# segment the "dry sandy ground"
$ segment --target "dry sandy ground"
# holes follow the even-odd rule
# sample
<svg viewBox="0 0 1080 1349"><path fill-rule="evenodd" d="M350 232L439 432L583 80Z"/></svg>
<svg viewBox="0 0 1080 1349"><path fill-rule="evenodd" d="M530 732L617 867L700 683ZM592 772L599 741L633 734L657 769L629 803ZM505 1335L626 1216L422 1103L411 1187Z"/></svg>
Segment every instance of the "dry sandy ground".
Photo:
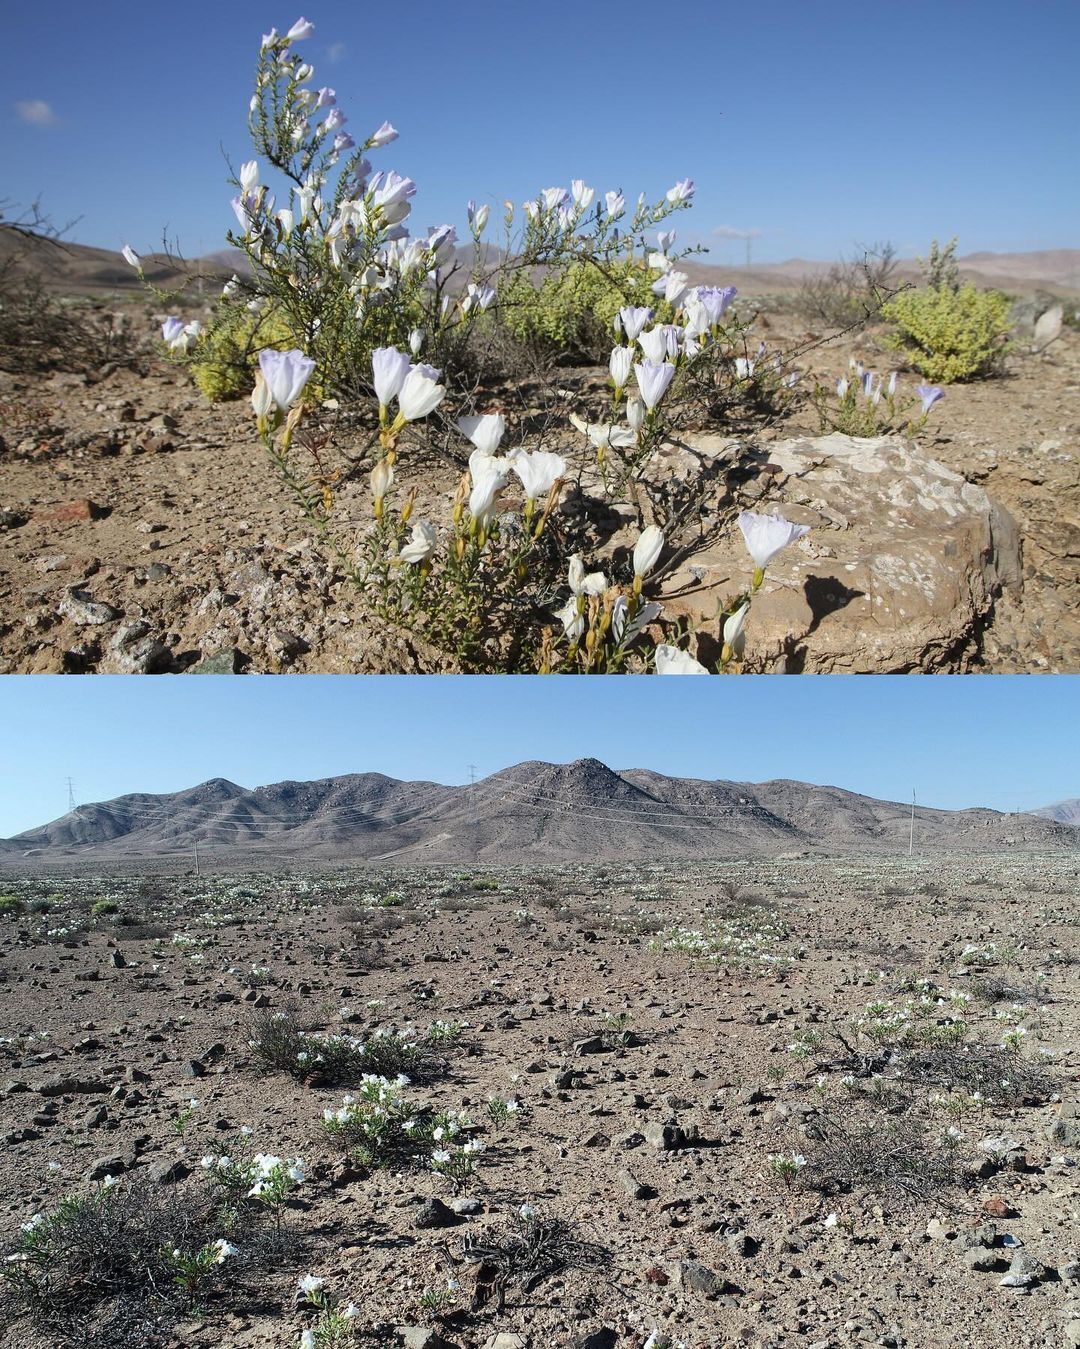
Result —
<svg viewBox="0 0 1080 1349"><path fill-rule="evenodd" d="M421 1328L403 1342L392 1327L428 1325L418 1298L456 1276L462 1285L436 1328L447 1346L513 1346L639 1349L655 1327L692 1349L738 1346L1053 1347L1080 1342L1080 1121L1076 1117L1080 1042L1075 959L1080 867L1074 857L1019 856L892 859L551 868L482 873L360 871L154 880L62 877L3 881L7 893L52 897L50 912L0 919L0 1135L0 1229L11 1250L20 1224L108 1170L128 1187L183 1162L194 1174L172 1185L192 1196L205 1184L198 1159L247 1124L260 1148L308 1160L311 1173L286 1215L290 1242L269 1271L239 1271L203 1299L204 1316L134 1341L141 1344L293 1349L307 1321L294 1302L297 1278L311 1272L359 1307L357 1343L425 1343ZM933 980L934 1025L950 990L970 993L968 1042L996 1045L1016 1022L1028 1030L1019 1058L1002 1051L1003 1072L1047 1058L1051 1085L1042 1104L974 1107L959 1118L959 1179L928 1198L865 1184L821 1193L804 1172L790 1188L770 1170L770 1154L810 1155L823 1115L868 1116L883 1130L896 1115L843 1083L832 1027L851 1039L851 1023L873 999L902 1003L910 976ZM264 1071L249 1046L254 997L278 1008L297 998L319 1027L367 1036L375 1027L468 1023L432 1080L411 1088L417 1099L468 1112L488 1148L466 1190L470 1215L442 1230L417 1227L425 1200L454 1198L448 1183L417 1165L370 1171L348 1169L318 1122L343 1091ZM459 1264L463 1239L488 1242L524 1203L565 1220L608 1253L603 1269L565 1272L469 1312L470 1267ZM737 912L748 930L779 932L753 956L713 964L653 946L654 933L676 923L698 929ZM18 1319L0 1341L8 1349L55 1349L71 1341ZM1000 1285L1017 1253L1043 1268L1026 1290ZM497 1132L485 1114L490 1095L521 1100L520 1114ZM625 1013L632 1043L605 1049L594 1041ZM93 919L89 902L107 895L120 906L117 915ZM170 1122L192 1097L198 1099L181 1139ZM231 1238L249 1249L256 1230L247 1216ZM929 1136L941 1137L950 1118L932 1113ZM401 895L396 908L376 904L389 888Z"/></svg>
<svg viewBox="0 0 1080 1349"><path fill-rule="evenodd" d="M313 672L406 672L449 668L439 656L367 614L359 598L322 557L286 491L267 470L246 402L209 407L181 371L153 358L142 375L126 369L103 370L97 380L63 373L44 379L0 373L0 671L182 671L205 661L214 669ZM1045 354L1010 357L1007 377L949 389L923 437L923 448L997 497L1017 519L1022 538L1025 581L1022 600L1006 592L997 606L974 668L992 671L1080 672L1080 395L1080 334L1068 330ZM832 382L852 354L885 371L891 358L866 337L817 350L798 364L809 386L815 374ZM439 458L411 456L400 463L399 482L420 487L419 513L437 494L444 503L460 472ZM805 339L805 330L788 315L767 314L758 323L772 351ZM368 506L365 474L339 495L344 520L362 530ZM761 442L819 430L811 409L759 433ZM559 373L560 385L577 392L597 382L579 370ZM359 430L344 428L335 437L345 457L365 443Z"/></svg>

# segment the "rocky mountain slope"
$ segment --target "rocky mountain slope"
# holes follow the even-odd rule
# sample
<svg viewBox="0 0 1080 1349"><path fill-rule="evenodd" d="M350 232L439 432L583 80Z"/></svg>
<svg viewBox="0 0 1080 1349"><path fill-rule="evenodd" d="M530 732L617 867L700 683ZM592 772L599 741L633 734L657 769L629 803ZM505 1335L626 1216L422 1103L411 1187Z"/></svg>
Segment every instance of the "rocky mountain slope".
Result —
<svg viewBox="0 0 1080 1349"><path fill-rule="evenodd" d="M249 790L220 778L169 795L131 794L109 802L80 806L58 820L0 842L0 857L11 863L137 859L193 853L251 862L290 857L330 861L379 860L500 863L651 858L695 858L784 853L903 852L909 847L910 805L876 800L836 788L783 780L754 784L672 778L642 768L615 772L592 758L563 765L527 761L485 778L471 787L400 781L369 772L309 782L284 782ZM1080 838L1065 822L1028 815L1010 815L984 809L949 811L916 807L914 839L918 853L1076 848Z"/></svg>

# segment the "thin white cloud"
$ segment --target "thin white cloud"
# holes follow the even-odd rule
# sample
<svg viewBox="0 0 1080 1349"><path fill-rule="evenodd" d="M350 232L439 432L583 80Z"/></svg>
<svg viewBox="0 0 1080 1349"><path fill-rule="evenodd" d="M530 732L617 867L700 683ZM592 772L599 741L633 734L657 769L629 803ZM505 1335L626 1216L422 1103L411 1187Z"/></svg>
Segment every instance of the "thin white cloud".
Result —
<svg viewBox="0 0 1080 1349"><path fill-rule="evenodd" d="M760 229L741 229L725 225L713 227L712 234L716 237L721 238L743 240L753 239L761 237L764 232Z"/></svg>
<svg viewBox="0 0 1080 1349"><path fill-rule="evenodd" d="M339 41L331 44L327 50L327 57L331 64L336 64L343 60L347 53L347 48L344 42Z"/></svg>
<svg viewBox="0 0 1080 1349"><path fill-rule="evenodd" d="M52 106L45 100L35 99L16 102L15 107L17 114L22 121L33 126L44 128L56 125L58 120Z"/></svg>

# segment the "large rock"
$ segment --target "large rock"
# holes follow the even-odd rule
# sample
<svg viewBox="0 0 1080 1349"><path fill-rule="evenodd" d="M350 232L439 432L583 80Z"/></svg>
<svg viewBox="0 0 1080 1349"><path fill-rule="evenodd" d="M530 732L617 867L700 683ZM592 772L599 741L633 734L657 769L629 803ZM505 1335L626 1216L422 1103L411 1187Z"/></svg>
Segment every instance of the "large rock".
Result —
<svg viewBox="0 0 1080 1349"><path fill-rule="evenodd" d="M977 649L978 634L1003 586L1021 586L1020 545L1011 516L984 491L899 437L857 438L837 433L824 437L789 440L761 447L769 467L758 482L769 484L759 499L740 503L759 513L779 512L792 521L811 525L811 533L780 555L770 567L747 624L747 655L754 665L779 670L882 672L964 668ZM690 610L709 634L717 597L732 597L748 584L750 567L735 521L719 543L690 557L664 588L671 593L690 587L691 594L667 602L668 611ZM719 439L701 437L692 444L696 453L720 457ZM698 654L710 658L706 637Z"/></svg>

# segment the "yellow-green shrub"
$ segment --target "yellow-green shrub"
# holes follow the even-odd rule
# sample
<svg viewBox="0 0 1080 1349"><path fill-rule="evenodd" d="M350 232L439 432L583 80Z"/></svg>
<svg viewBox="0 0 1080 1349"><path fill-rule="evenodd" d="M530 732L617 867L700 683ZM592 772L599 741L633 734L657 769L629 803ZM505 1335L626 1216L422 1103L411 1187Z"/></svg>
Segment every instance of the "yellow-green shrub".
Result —
<svg viewBox="0 0 1080 1349"><path fill-rule="evenodd" d="M603 269L591 263L579 261L545 276L538 287L523 273L515 273L499 294L499 318L517 339L525 343L557 351L572 358L605 359L614 340L613 323L617 310L626 305L649 306L656 310L658 321L667 321L669 307L651 293L653 275L641 260L609 265Z"/></svg>
<svg viewBox="0 0 1080 1349"><path fill-rule="evenodd" d="M903 292L882 309L883 316L899 329L884 340L887 346L903 352L911 364L932 383L946 384L992 373L1008 348L1009 304L1007 297L996 291L979 291L970 285L955 289L933 288Z"/></svg>
<svg viewBox="0 0 1080 1349"><path fill-rule="evenodd" d="M284 350L300 346L284 317L277 310L255 315L242 306L225 304L220 307L214 319L201 336L192 356L191 367L197 387L213 402L226 401L241 397L252 389L259 351L267 347Z"/></svg>

